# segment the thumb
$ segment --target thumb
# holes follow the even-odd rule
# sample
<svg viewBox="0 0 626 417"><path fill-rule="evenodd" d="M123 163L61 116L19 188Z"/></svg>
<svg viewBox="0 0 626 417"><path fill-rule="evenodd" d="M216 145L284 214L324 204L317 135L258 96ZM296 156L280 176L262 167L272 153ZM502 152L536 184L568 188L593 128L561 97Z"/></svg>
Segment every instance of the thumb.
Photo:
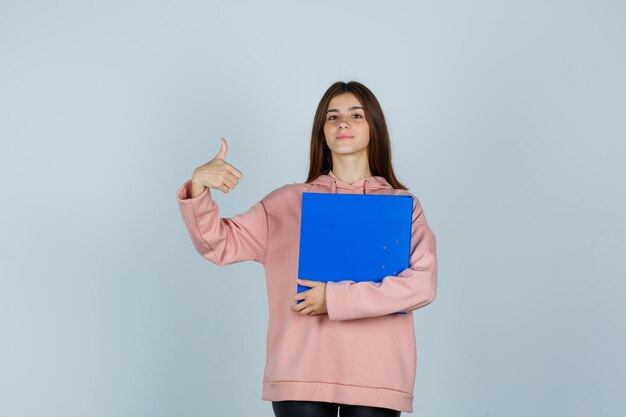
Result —
<svg viewBox="0 0 626 417"><path fill-rule="evenodd" d="M228 148L228 145L225 139L226 138L221 138L221 147L216 157L217 158L219 158L223 160L225 159Z"/></svg>
<svg viewBox="0 0 626 417"><path fill-rule="evenodd" d="M303 286L311 287L315 287L320 285L324 285L326 283L321 281L305 280L301 279L297 279L296 282Z"/></svg>

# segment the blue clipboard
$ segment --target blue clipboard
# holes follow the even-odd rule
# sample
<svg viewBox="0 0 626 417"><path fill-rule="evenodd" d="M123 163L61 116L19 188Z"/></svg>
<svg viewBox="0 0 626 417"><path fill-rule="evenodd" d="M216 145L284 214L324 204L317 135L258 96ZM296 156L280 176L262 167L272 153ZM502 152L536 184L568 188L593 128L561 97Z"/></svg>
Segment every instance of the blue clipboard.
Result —
<svg viewBox="0 0 626 417"><path fill-rule="evenodd" d="M367 281L380 282L385 276L394 276L409 267L413 200L411 196L401 195L345 194L302 192L302 201L298 275L300 279L326 282L348 280L359 282ZM298 294L311 288L297 284ZM396 312L395 314L406 314L406 312Z"/></svg>

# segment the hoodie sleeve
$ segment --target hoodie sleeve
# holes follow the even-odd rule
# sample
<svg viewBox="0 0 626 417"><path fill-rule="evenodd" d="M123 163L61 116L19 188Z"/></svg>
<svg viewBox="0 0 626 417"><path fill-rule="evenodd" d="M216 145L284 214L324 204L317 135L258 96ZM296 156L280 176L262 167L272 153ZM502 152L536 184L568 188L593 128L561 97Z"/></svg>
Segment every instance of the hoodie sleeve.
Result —
<svg viewBox="0 0 626 417"><path fill-rule="evenodd" d="M434 300L436 295L437 273L436 245L435 236L428 226L419 200L413 195L414 200L411 241L410 267L402 271L397 276L387 276L380 282L357 282L349 280L336 282L329 281L326 286L326 303L329 320L347 320L380 316L402 311L407 312L426 306Z"/></svg>
<svg viewBox="0 0 626 417"><path fill-rule="evenodd" d="M187 180L179 189L176 195L181 215L195 248L203 257L220 266L247 260L252 260L263 263L267 245L267 217L264 205L261 201L252 206L248 211L231 218L220 218L219 208L212 198L209 187L199 195L190 199L191 180Z"/></svg>

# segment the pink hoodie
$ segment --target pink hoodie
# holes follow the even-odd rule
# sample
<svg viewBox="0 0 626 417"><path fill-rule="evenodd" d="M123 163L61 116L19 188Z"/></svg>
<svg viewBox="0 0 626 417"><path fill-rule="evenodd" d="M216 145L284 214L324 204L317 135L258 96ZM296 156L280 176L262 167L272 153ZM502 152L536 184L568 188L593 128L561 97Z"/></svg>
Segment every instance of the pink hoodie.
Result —
<svg viewBox="0 0 626 417"><path fill-rule="evenodd" d="M219 208L212 199L210 188L194 198L189 198L190 180L186 181L176 193L182 217L196 250L205 258L220 266L248 260L260 261L265 270L269 309L262 401L307 400L384 407L412 413L416 365L416 348L412 310L426 306L435 299L437 278L436 243L417 197L405 190L394 189L382 176L372 176L349 184L340 180L330 172L307 184L288 184L271 192L247 211L231 218L220 218ZM327 314L309 316L290 310L297 287L301 195L304 191L329 193L411 195L414 199L410 267L395 276L385 277L380 283L345 281L328 283L326 287ZM334 250L330 241L325 251ZM390 314L404 310L410 314Z"/></svg>

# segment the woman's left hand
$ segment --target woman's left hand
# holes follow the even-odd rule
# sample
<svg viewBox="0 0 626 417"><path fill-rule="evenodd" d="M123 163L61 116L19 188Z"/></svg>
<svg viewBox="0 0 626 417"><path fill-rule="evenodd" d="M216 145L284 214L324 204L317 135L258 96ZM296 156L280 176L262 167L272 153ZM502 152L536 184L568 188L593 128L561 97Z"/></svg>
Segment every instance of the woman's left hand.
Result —
<svg viewBox="0 0 626 417"><path fill-rule="evenodd" d="M326 302L326 282L303 280L297 280L298 284L312 288L301 293L297 293L292 297L296 302L290 306L290 309L304 315L318 315L327 313ZM304 300L302 303L296 303L300 299Z"/></svg>

